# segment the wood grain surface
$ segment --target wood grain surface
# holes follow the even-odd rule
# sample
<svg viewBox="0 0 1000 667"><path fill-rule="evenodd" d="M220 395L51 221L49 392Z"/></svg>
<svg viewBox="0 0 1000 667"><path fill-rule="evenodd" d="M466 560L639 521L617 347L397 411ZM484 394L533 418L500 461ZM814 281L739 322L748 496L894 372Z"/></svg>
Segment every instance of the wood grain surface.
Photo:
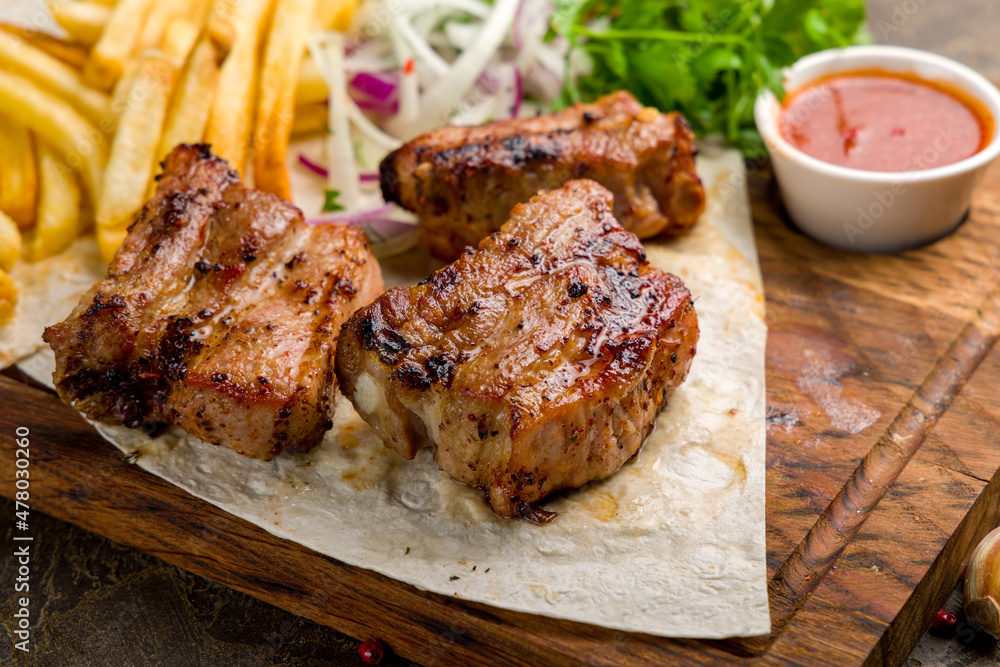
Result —
<svg viewBox="0 0 1000 667"><path fill-rule="evenodd" d="M751 194L768 304L768 551L773 631L768 637L718 642L679 641L620 632L500 610L421 591L366 570L351 567L272 536L193 497L127 463L84 422L49 393L0 377L0 405L18 407L0 413L0 473L3 495L13 495L13 427L26 424L32 428L33 507L356 637L381 636L401 655L423 664L488 665L637 664L900 665L956 581L970 548L1000 519L1000 451L996 439L1000 414L1000 366L991 351L1000 331L1000 164L994 166L977 193L969 219L953 236L927 248L891 256L856 255L829 250L797 234L781 216L768 171L750 165Z"/></svg>

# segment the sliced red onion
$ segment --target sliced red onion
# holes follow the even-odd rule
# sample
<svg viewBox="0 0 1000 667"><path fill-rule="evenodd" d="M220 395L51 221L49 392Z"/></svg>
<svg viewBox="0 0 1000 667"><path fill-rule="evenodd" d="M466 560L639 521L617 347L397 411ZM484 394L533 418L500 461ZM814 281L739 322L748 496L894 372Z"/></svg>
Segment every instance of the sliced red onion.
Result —
<svg viewBox="0 0 1000 667"><path fill-rule="evenodd" d="M384 73L378 74L367 72L362 72L355 75L350 82L352 87L375 101L387 102L397 96L399 81L398 76L391 73Z"/></svg>
<svg viewBox="0 0 1000 667"><path fill-rule="evenodd" d="M376 182L380 180L380 176L379 172L362 172L360 175L361 182Z"/></svg>
<svg viewBox="0 0 1000 667"><path fill-rule="evenodd" d="M519 52L528 51L529 60L535 48L543 39L549 28L549 20L555 8L550 0L522 0L518 8L512 28L511 35L515 49Z"/></svg>
<svg viewBox="0 0 1000 667"><path fill-rule="evenodd" d="M524 96L523 81L521 73L517 67L513 68L514 73L515 95L514 102L511 108L511 118L517 118L521 109L521 106L524 100Z"/></svg>
<svg viewBox="0 0 1000 667"><path fill-rule="evenodd" d="M325 178L328 176L328 170L320 165L310 160L303 154L299 154L298 159L299 163L319 176Z"/></svg>
<svg viewBox="0 0 1000 667"><path fill-rule="evenodd" d="M392 116L399 112L399 100L394 100L388 103L374 102L359 98L354 98L354 101L360 109L371 112L378 115Z"/></svg>

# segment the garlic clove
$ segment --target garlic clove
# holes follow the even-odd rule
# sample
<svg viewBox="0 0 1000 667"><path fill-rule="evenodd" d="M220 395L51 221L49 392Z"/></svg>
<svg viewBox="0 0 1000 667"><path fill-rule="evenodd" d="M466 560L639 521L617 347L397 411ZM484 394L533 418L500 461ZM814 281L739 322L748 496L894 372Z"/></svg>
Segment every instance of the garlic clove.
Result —
<svg viewBox="0 0 1000 667"><path fill-rule="evenodd" d="M1000 527L990 533L973 551L967 570L964 590L965 610L968 618L994 637L1000 639Z"/></svg>

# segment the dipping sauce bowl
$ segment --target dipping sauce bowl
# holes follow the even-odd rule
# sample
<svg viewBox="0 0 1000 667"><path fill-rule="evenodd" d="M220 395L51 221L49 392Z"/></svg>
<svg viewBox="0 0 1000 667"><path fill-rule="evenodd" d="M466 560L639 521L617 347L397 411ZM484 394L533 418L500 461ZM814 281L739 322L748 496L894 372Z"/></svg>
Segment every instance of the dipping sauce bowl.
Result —
<svg viewBox="0 0 1000 667"><path fill-rule="evenodd" d="M869 170L823 161L797 148L781 131L784 108L776 96L768 90L757 97L754 111L757 128L765 141L787 212L800 231L830 246L862 252L895 252L928 244L949 234L962 222L969 208L972 193L990 162L1000 154L1000 91L982 75L950 59L919 50L892 46L858 46L824 51L807 56L785 71L784 86L789 100L794 100L796 93L839 75L878 74L901 77L954 93L957 99L967 104L981 120L984 135L977 153L945 165L942 157L949 152L958 133L944 120L938 132L927 134L927 145L913 150L913 156L899 156L907 171L886 171L881 159ZM829 105L843 104L835 95L813 95L814 102L796 105L795 114L830 113ZM912 116L912 110L897 102L879 104L875 96L875 110L891 118ZM859 133L859 127L844 127L845 151ZM860 127L861 139L867 128Z"/></svg>

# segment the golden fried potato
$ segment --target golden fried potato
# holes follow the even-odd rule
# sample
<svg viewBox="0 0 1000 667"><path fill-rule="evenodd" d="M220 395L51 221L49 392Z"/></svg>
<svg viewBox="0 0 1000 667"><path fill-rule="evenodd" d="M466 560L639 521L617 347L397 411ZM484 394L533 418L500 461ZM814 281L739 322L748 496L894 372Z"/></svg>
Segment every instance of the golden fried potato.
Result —
<svg viewBox="0 0 1000 667"><path fill-rule="evenodd" d="M276 6L267 40L260 80L253 148L254 154L254 183L256 188L288 200L292 197L286 157L293 122L296 84L305 48L305 38L314 15L316 0L284 0Z"/></svg>
<svg viewBox="0 0 1000 667"><path fill-rule="evenodd" d="M38 195L38 178L33 137L25 126L5 116L0 115L0 209L16 222L20 229L28 229L35 224L35 211Z"/></svg>
<svg viewBox="0 0 1000 667"><path fill-rule="evenodd" d="M350 23L359 0L321 0L315 4L317 24L321 27L344 32L350 27Z"/></svg>
<svg viewBox="0 0 1000 667"><path fill-rule="evenodd" d="M84 70L84 78L87 83L101 90L111 91L124 73L127 61L134 55L144 21L155 0L120 0L112 9L100 38L94 46Z"/></svg>
<svg viewBox="0 0 1000 667"><path fill-rule="evenodd" d="M66 31L74 42L87 46L93 46L100 39L111 13L111 8L106 5L84 0L78 0L71 2L65 2L49 1L49 10L55 19Z"/></svg>
<svg viewBox="0 0 1000 667"><path fill-rule="evenodd" d="M302 60L295 93L295 106L302 106L317 103L325 103L328 98L328 91L326 82L323 78L315 62L307 52Z"/></svg>
<svg viewBox="0 0 1000 667"><path fill-rule="evenodd" d="M110 101L107 96L85 85L78 71L39 48L15 35L0 37L0 67L15 72L32 80L52 92L66 99L102 129L110 130L113 126Z"/></svg>
<svg viewBox="0 0 1000 667"><path fill-rule="evenodd" d="M79 71L82 70L89 56L89 50L82 45L71 43L44 33L23 29L19 27L0 23L0 32L16 36L38 49Z"/></svg>
<svg viewBox="0 0 1000 667"><path fill-rule="evenodd" d="M26 126L52 145L59 149L66 164L79 171L89 196L95 201L100 186L107 150L106 140L102 132L68 103L46 91L28 79L0 69L0 107L7 116Z"/></svg>
<svg viewBox="0 0 1000 667"><path fill-rule="evenodd" d="M215 90L219 75L219 56L216 45L207 37L202 37L194 49L181 75L172 98L157 155L157 161L162 161L171 150L179 143L194 143L202 140L210 114Z"/></svg>
<svg viewBox="0 0 1000 667"><path fill-rule="evenodd" d="M5 326L12 320L17 299L17 288L14 282L6 272L0 269L0 326Z"/></svg>
<svg viewBox="0 0 1000 667"><path fill-rule="evenodd" d="M205 140L212 145L213 152L224 158L242 174L245 170L252 127L258 64L258 46L271 0L241 0L238 11L231 16L233 33L232 46L222 64Z"/></svg>
<svg viewBox="0 0 1000 667"><path fill-rule="evenodd" d="M329 118L329 112L327 104L323 103L316 103L296 107L294 115L294 121L292 129L292 135L296 137L319 133L326 130Z"/></svg>
<svg viewBox="0 0 1000 667"><path fill-rule="evenodd" d="M17 224L14 220L0 210L0 270L9 271L20 256L22 248L22 236Z"/></svg>
<svg viewBox="0 0 1000 667"><path fill-rule="evenodd" d="M144 203L148 184L152 178L156 155L177 70L170 58L160 51L151 50L144 53L137 62L135 72L129 77L130 87L124 97L124 106L111 147L103 182L96 206L96 228L101 255L107 262L111 259L127 234L126 229Z"/></svg>
<svg viewBox="0 0 1000 667"><path fill-rule="evenodd" d="M31 261L39 261L60 253L70 246L80 233L81 223L80 213L81 205L81 190L75 173L63 163L58 153L50 146L41 141L38 146L40 189L37 223L28 247L28 256Z"/></svg>

